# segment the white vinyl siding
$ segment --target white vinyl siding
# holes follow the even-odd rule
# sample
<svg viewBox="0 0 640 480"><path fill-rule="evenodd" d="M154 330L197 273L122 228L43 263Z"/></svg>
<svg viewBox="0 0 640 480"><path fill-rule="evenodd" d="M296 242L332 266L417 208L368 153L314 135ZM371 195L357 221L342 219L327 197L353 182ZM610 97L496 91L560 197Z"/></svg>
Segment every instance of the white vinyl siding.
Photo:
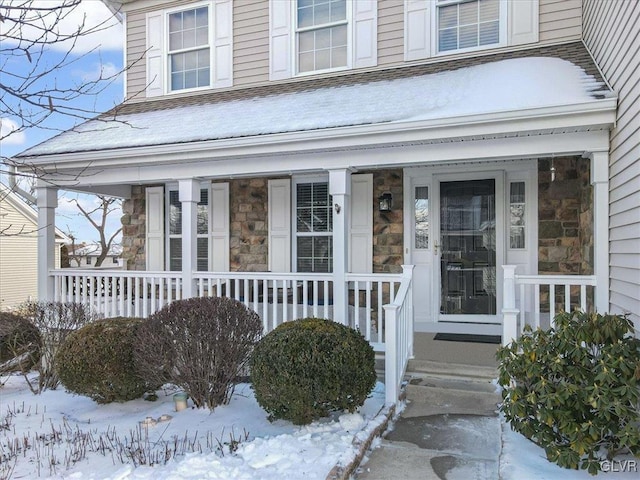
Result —
<svg viewBox="0 0 640 480"><path fill-rule="evenodd" d="M611 134L609 181L609 214L610 292L609 299L611 311L615 313L630 313L636 328L640 328L640 242L640 110L640 58L638 54L640 47L640 2L608 2L585 0L584 5L584 39L605 77L612 86L619 98L616 125Z"/></svg>

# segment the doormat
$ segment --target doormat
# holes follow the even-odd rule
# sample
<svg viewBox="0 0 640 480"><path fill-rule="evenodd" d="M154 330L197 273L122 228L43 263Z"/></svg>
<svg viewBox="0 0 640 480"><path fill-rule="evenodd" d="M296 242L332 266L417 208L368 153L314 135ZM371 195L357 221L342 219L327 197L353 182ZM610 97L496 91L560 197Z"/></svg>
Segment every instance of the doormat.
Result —
<svg viewBox="0 0 640 480"><path fill-rule="evenodd" d="M488 335L466 334L438 333L434 336L434 340L477 343L496 344L501 344L501 335Z"/></svg>

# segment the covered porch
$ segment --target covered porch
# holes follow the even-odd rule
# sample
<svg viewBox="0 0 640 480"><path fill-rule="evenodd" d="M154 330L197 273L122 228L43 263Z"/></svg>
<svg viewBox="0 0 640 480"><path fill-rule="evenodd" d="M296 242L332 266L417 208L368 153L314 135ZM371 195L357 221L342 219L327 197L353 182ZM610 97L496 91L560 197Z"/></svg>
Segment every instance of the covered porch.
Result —
<svg viewBox="0 0 640 480"><path fill-rule="evenodd" d="M307 316L324 316L359 329L386 361L387 400L395 403L407 362L414 353L413 332L501 335L504 344L517 336L525 323L546 325L558 309L608 309L609 131L615 119L616 99L596 78L568 60L533 57L498 62L446 72L452 83L418 66L405 75L382 82L375 75L308 82L296 93L272 85L261 93L245 91L207 95L194 104L164 101L125 105L121 124L92 124L64 134L21 155L20 160L49 174L38 189L39 233L39 290L41 299L81 301L104 316L148 316L173 300L201 296L230 296L260 313L266 333L284 321ZM52 252L58 187L126 198L123 220L126 269L117 271L54 270ZM506 94L492 87L497 74L520 88ZM221 121L232 106L239 122L233 125ZM539 74L538 64L553 70L555 78ZM290 119L291 104L300 106L300 118ZM442 105L424 92L439 92ZM562 79L566 88L555 93L555 84ZM370 98L379 99L376 109L370 108ZM170 131L164 128L184 119Z"/></svg>

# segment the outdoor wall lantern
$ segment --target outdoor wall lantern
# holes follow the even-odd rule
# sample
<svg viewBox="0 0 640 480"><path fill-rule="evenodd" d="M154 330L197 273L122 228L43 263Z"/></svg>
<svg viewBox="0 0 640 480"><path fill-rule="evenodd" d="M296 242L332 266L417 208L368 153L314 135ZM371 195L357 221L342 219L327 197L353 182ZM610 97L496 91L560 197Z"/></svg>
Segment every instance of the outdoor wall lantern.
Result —
<svg viewBox="0 0 640 480"><path fill-rule="evenodd" d="M379 211L382 212L390 212L392 208L392 194L389 192L385 192L380 196L378 197L379 207Z"/></svg>

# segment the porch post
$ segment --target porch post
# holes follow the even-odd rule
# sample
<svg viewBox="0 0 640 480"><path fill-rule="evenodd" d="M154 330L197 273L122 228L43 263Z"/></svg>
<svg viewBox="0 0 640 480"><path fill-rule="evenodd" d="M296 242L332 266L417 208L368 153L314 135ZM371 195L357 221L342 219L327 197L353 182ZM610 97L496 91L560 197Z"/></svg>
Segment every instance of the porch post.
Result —
<svg viewBox="0 0 640 480"><path fill-rule="evenodd" d="M351 182L351 173L349 169L329 170L329 191L333 201L332 211L333 219L333 241L332 245L333 257L333 320L346 325L349 325L348 310L348 300L346 280L346 275L348 268L348 246Z"/></svg>
<svg viewBox="0 0 640 480"><path fill-rule="evenodd" d="M38 257L37 269L38 275L38 299L41 301L50 301L54 300L54 280L49 273L55 266L55 210L58 204L57 195L57 189L49 186L37 186L37 193L38 223L38 235L37 239Z"/></svg>
<svg viewBox="0 0 640 480"><path fill-rule="evenodd" d="M609 308L609 199L609 156L607 151L591 152L589 156L591 163L590 167L591 181L593 188L593 256L594 274L596 278L596 284L594 304L595 310L601 313L608 312Z"/></svg>
<svg viewBox="0 0 640 480"><path fill-rule="evenodd" d="M193 273L197 268L197 204L200 200L200 185L198 181L194 179L179 180L179 199L182 209L182 298L190 298L194 296Z"/></svg>

